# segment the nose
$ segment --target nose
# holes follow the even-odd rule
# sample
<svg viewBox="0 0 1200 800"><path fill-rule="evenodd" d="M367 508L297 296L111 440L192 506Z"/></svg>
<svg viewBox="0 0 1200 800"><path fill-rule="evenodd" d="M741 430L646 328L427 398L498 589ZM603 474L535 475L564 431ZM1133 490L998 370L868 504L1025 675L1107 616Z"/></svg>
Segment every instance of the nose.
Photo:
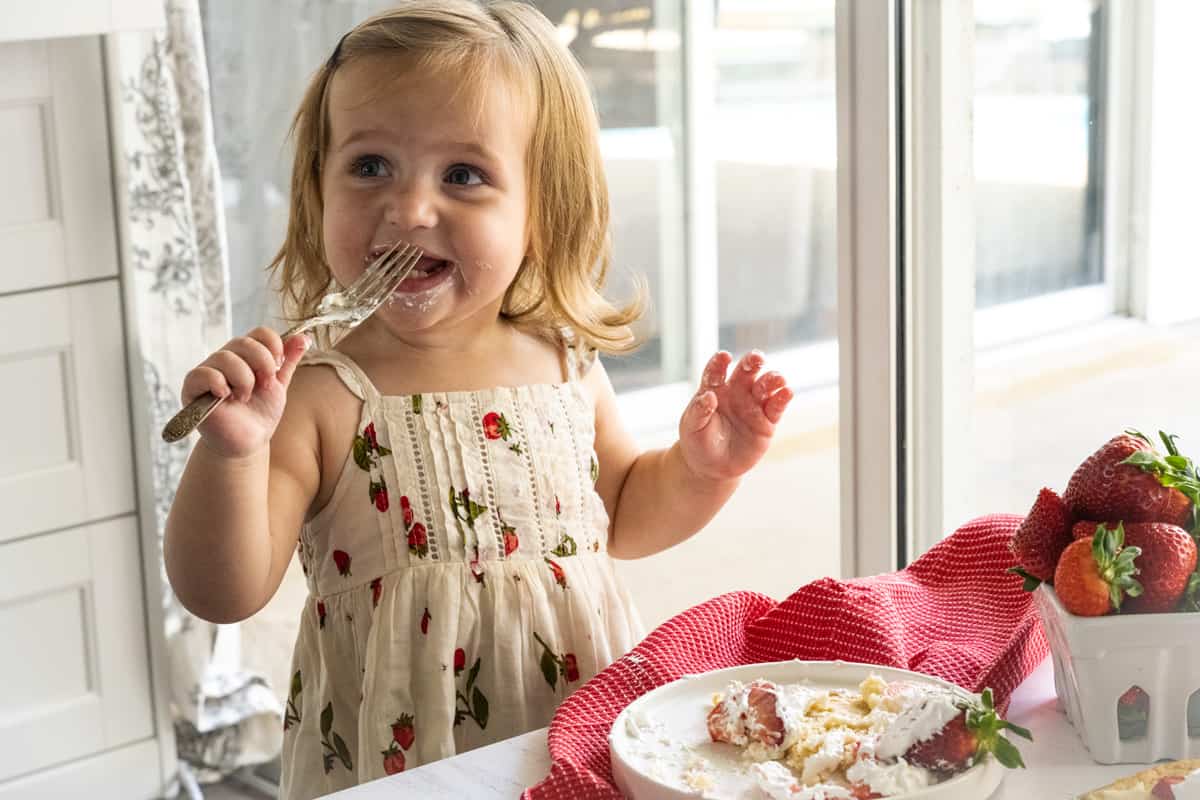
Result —
<svg viewBox="0 0 1200 800"><path fill-rule="evenodd" d="M433 228L437 223L438 215L436 190L418 178L408 181L398 182L387 195L386 221L405 231Z"/></svg>

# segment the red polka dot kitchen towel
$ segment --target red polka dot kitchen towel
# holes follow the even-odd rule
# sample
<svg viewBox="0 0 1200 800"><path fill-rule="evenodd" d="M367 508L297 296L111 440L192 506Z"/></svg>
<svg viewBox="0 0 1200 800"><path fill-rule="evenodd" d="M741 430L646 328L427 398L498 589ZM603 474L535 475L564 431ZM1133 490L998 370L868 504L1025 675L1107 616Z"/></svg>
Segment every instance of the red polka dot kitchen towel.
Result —
<svg viewBox="0 0 1200 800"><path fill-rule="evenodd" d="M1015 563L1007 544L1023 518L1011 515L993 515L974 520L947 537L902 571L846 581L824 578L805 585L781 603L751 591L725 594L685 611L657 628L641 643L566 699L556 712L547 733L552 765L550 776L524 792L522 800L622 800L612 781L607 736L616 717L632 700L683 675L748 664L785 660L842 660L902 668L939 677L976 692L990 686L1002 712L1013 690L1048 654L1048 646L1031 595L1021 590L1021 578L1005 571Z"/></svg>

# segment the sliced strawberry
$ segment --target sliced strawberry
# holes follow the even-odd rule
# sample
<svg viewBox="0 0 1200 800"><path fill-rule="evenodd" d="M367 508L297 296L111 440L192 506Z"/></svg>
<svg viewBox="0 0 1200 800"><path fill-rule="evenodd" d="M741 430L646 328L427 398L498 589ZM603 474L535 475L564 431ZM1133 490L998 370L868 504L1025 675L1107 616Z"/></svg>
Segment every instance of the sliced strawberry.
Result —
<svg viewBox="0 0 1200 800"><path fill-rule="evenodd" d="M1019 565L1008 570L1026 577L1024 589L1031 590L1043 581L1052 581L1056 564L1061 553L1071 541L1071 516L1064 502L1057 493L1048 488L1042 488L1029 513L1013 535L1009 546Z"/></svg>
<svg viewBox="0 0 1200 800"><path fill-rule="evenodd" d="M734 708L740 704L741 697L730 696L717 703L708 716L707 722L710 738L716 742L726 742L738 744L745 740L775 747L783 741L785 734L784 722L777 712L778 686L768 681L755 681L741 688L745 695L745 703L747 710L734 719Z"/></svg>
<svg viewBox="0 0 1200 800"><path fill-rule="evenodd" d="M1010 723L1000 718L994 708L992 691L989 687L983 691L979 702L965 705L962 712L931 737L911 746L904 756L907 761L939 773L950 774L966 769L989 753L993 754L1002 765L1013 768L1025 766L1018 749L1000 733L1006 729L1031 741L1032 737L1028 730Z"/></svg>
<svg viewBox="0 0 1200 800"><path fill-rule="evenodd" d="M1165 776L1156 783L1151 791L1151 796L1157 800L1175 800L1176 796L1172 787L1184 781L1186 776Z"/></svg>

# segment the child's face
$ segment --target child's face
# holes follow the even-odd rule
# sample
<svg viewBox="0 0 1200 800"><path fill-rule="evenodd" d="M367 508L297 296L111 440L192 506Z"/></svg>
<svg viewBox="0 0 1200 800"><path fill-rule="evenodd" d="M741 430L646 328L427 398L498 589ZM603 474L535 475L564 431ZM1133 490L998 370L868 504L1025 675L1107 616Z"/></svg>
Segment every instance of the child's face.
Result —
<svg viewBox="0 0 1200 800"><path fill-rule="evenodd" d="M528 247L527 218L526 151L531 132L528 110L501 79L491 82L478 97L464 91L457 96L455 78L407 68L405 60L377 55L345 64L334 74L329 93L329 142L322 174L324 243L327 261L337 281L344 286L353 281L380 250L400 238L424 248L427 257L371 319L396 334L460 327L477 330L496 318L505 292L514 278Z"/></svg>

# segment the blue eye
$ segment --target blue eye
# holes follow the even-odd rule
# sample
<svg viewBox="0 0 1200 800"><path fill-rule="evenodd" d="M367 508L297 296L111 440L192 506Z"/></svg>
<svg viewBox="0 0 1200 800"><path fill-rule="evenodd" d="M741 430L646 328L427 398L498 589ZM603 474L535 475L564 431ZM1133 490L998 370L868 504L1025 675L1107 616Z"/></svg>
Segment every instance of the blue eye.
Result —
<svg viewBox="0 0 1200 800"><path fill-rule="evenodd" d="M385 176L387 174L386 165L383 159L377 156L371 155L356 158L351 165L351 172L355 177L364 178L376 178Z"/></svg>
<svg viewBox="0 0 1200 800"><path fill-rule="evenodd" d="M445 181L450 184L466 186L482 184L484 181L482 172L478 169L469 165L459 164L451 167L447 172L445 176Z"/></svg>

